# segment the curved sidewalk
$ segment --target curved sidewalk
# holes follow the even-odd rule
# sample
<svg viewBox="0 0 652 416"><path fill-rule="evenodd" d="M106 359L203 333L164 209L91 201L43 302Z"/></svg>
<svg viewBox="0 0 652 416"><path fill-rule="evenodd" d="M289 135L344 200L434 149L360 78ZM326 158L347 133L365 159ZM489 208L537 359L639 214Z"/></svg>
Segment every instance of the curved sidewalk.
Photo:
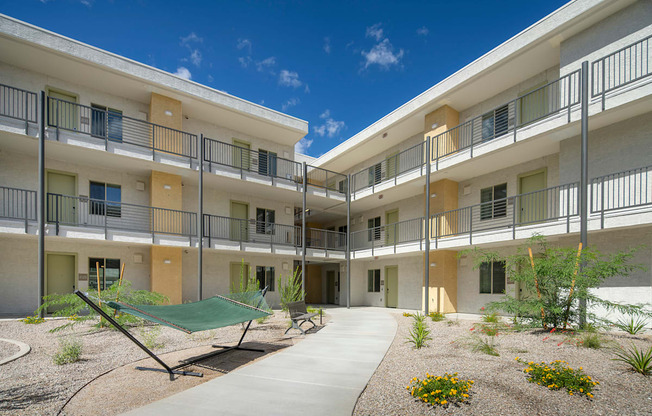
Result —
<svg viewBox="0 0 652 416"><path fill-rule="evenodd" d="M286 416L351 415L358 398L393 341L397 326L391 314L379 308L327 309L332 318L326 327L314 334L310 334L297 344L265 359L234 371L193 388L127 413L131 416L154 415L273 415Z"/></svg>

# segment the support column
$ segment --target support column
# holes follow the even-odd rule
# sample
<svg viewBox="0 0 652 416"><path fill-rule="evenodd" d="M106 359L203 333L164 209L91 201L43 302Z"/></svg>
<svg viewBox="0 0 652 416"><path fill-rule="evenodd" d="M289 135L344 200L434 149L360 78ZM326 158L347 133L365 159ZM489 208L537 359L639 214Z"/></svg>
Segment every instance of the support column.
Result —
<svg viewBox="0 0 652 416"><path fill-rule="evenodd" d="M351 294L351 246L350 241L351 229L351 209L351 190L350 183L351 177L350 173L347 177L347 223L346 246L346 254L347 276L347 294L346 305L348 310L350 308Z"/></svg>
<svg viewBox="0 0 652 416"><path fill-rule="evenodd" d="M588 104L588 61L582 62L581 81L581 164L580 187L580 240L583 247L587 247L588 215ZM586 299L580 299L580 324L586 323Z"/></svg>
<svg viewBox="0 0 652 416"><path fill-rule="evenodd" d="M46 200L45 195L45 128L46 106L46 99L45 92L41 90L40 99L40 113L38 159L38 199L37 203L38 235L38 306L40 307L43 303L43 298L45 294L45 221L45 204ZM42 310L38 316L43 317L44 313Z"/></svg>
<svg viewBox="0 0 652 416"><path fill-rule="evenodd" d="M306 267L305 261L306 255L306 216L307 194L307 166L305 162L302 162L303 174L303 184L302 207L302 271L302 289L304 292L304 297L305 299Z"/></svg>
<svg viewBox="0 0 652 416"><path fill-rule="evenodd" d="M203 172L204 150L204 137L201 133L199 140L200 140L199 147L199 172L198 195L198 223L197 227L198 247L198 300L202 300L203 282Z"/></svg>
<svg viewBox="0 0 652 416"><path fill-rule="evenodd" d="M430 146L431 142L429 135L426 140L426 173L425 178L426 178L425 201L425 228L426 232L425 245L424 282L424 313L429 315L429 297L430 277L429 273L430 265L430 239L431 235L430 228L430 182L431 160Z"/></svg>

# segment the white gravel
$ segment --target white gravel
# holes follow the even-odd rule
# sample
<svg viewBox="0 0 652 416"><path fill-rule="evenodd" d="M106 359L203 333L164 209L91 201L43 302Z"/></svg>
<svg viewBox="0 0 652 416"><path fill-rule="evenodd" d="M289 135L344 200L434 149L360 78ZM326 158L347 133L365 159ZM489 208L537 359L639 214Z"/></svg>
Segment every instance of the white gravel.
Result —
<svg viewBox="0 0 652 416"><path fill-rule="evenodd" d="M652 415L652 377L646 377L628 370L625 364L610 360L614 356L607 348L596 350L559 343L566 339L566 335L535 331L502 334L498 335L498 357L472 352L463 345L475 323L461 320L458 326L450 326L445 322L428 322L433 340L429 342L428 347L416 351L405 341L413 319L397 314L398 328L396 337L385 357L357 402L353 415L441 415L445 414L488 415ZM518 356L527 361L540 361L566 360L573 369L582 366L585 372L600 383L592 401L582 396L569 396L564 390L552 391L527 381L522 366L513 359ZM458 407L452 406L447 409L431 406L415 400L405 388L413 377L424 378L427 372L435 375L457 372L461 378L474 380L470 403ZM634 336L622 334L604 335L611 343L629 345L632 341L639 347L649 348L652 343L652 335Z"/></svg>
<svg viewBox="0 0 652 416"><path fill-rule="evenodd" d="M0 322L0 337L25 342L33 348L30 354L0 367L0 415L56 415L64 404L69 399L84 385L98 376L108 371L147 357L145 353L118 331L105 329L97 331L90 323L79 323L72 330L65 330L58 333L48 333L49 330L66 322L61 320L49 320L39 325L28 325L16 320ZM189 335L163 326L156 341L164 346L154 351L159 354L202 346L208 350L191 350L191 355L209 350L211 343L231 345L237 342L242 333L241 325L237 325L210 331L205 331ZM258 342L277 345L270 350L281 348L303 339L292 332L286 337L282 337L288 321L283 313L277 312L262 326L254 321L244 342ZM211 376L202 378L184 377L185 381L169 383L166 373L139 372L134 369L124 381L125 374L121 374L123 384L117 387L116 394L128 393L131 385L143 388L143 380L164 386L171 386L175 389L191 387L220 374L214 371ZM75 363L58 366L53 364L52 357L59 348L58 337L74 336L84 344L81 360ZM104 414L113 414L109 403L96 403L98 408L102 408ZM237 365L244 365L261 355L254 353L248 361L241 356ZM180 353L169 358L171 363L188 356ZM143 338L140 329L132 329L132 333L143 342ZM223 357L245 353L238 351L227 353ZM76 414L67 408L63 414ZM165 396L174 390L160 392ZM151 401L157 398L148 395L147 400ZM93 386L94 382L79 393ZM151 373L143 379L143 373ZM133 406L140 404L134 401Z"/></svg>

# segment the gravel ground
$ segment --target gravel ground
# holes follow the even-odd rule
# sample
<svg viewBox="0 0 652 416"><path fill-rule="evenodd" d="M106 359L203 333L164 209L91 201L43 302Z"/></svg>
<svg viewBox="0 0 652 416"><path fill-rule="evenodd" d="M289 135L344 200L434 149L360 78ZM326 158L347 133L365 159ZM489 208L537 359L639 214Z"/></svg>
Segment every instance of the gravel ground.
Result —
<svg viewBox="0 0 652 416"><path fill-rule="evenodd" d="M205 378L183 377L169 383L167 373L137 371L135 362L149 356L116 330L97 330L88 323L79 323L72 329L49 334L49 330L66 322L61 320L49 320L39 325L28 325L16 320L0 321L0 332L2 338L18 340L30 345L33 349L28 355L0 367L0 415L56 415L67 401L75 396L62 414L115 414L147 403L204 382L262 357L261 353L234 351L223 355L219 360L215 359L193 370L204 372ZM164 360L169 363L209 351L211 343L231 345L237 342L242 333L241 325L188 334L162 326L155 341L162 346L154 350L159 355L181 350L185 351L165 356ZM253 347L263 347L271 354L304 338L291 331L287 336L283 336L288 320L282 312L277 312L266 323L259 324L254 321L243 343ZM83 343L82 359L75 363L58 366L53 364L52 357L58 350L60 337L74 337ZM143 327L130 330L137 338L143 341L143 331L148 332L154 327ZM155 367L153 360L149 359L137 364ZM88 395L87 391L103 392L101 396ZM109 371L85 387L87 383Z"/></svg>
<svg viewBox="0 0 652 416"><path fill-rule="evenodd" d="M413 319L395 313L398 324L397 334L387 354L357 402L353 415L439 415L448 414L481 415L652 415L652 377L646 377L628 370L625 364L610 360L612 355L608 348L597 350L573 346L568 343L558 344L568 338L566 335L537 331L501 334L497 337L499 357L473 352L464 344L476 323L458 320L453 326L445 322L428 322L433 340L428 342L428 347L416 350L405 342ZM600 382L592 400L576 395L570 396L563 390L555 391L527 382L522 365L514 360L517 356L526 361L540 361L566 360L573 369L582 366L586 374ZM407 392L406 387L413 377L424 378L427 372L436 375L458 372L460 378L474 380L470 403L445 409L439 406L435 408L416 400ZM652 343L652 335L635 336L614 333L603 337L612 345L629 345L632 341L639 347L649 348Z"/></svg>
<svg viewBox="0 0 652 416"><path fill-rule="evenodd" d="M6 341L0 341L0 361L13 355L17 353L20 349L19 347L12 343L4 342Z"/></svg>

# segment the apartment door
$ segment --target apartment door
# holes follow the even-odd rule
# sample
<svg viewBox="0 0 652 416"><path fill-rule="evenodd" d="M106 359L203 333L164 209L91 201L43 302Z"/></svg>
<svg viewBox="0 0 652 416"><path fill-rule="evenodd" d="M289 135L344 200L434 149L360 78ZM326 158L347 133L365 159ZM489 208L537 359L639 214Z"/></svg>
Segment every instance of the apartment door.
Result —
<svg viewBox="0 0 652 416"><path fill-rule="evenodd" d="M327 271L326 275L327 279L327 303L330 304L334 304L335 302L335 271L329 270L331 271Z"/></svg>
<svg viewBox="0 0 652 416"><path fill-rule="evenodd" d="M398 305L398 266L387 266L385 269L385 287L386 307L396 308Z"/></svg>
<svg viewBox="0 0 652 416"><path fill-rule="evenodd" d="M74 292L75 288L75 272L76 256L72 254L54 254L48 253L46 259L47 264L46 271L46 294L66 294ZM47 313L52 313L64 307L57 308L48 308Z"/></svg>
<svg viewBox="0 0 652 416"><path fill-rule="evenodd" d="M395 210L386 212L385 231L385 240L387 245L391 245L395 244L397 240L398 230L398 224L397 226L399 212L398 210Z"/></svg>
<svg viewBox="0 0 652 416"><path fill-rule="evenodd" d="M74 130L78 130L79 120L77 103L77 96L73 94L59 91L48 90L48 96L54 99L50 101L49 112L49 125L54 126L58 126L63 129Z"/></svg>
<svg viewBox="0 0 652 416"><path fill-rule="evenodd" d="M233 142L233 167L240 168L246 170L250 170L250 145L251 144L234 139Z"/></svg>
<svg viewBox="0 0 652 416"><path fill-rule="evenodd" d="M546 208L547 196L545 192L536 192L545 189L546 185L546 173L544 169L540 171L531 173L519 177L519 187L521 196L518 198L519 220L520 224L532 223L542 221L547 216Z"/></svg>
<svg viewBox="0 0 652 416"><path fill-rule="evenodd" d="M47 216L49 222L58 222L61 224L71 224L73 225L77 223L77 212L76 185L76 175L48 171L47 176L47 192L52 195L48 195L47 202L48 215Z"/></svg>
<svg viewBox="0 0 652 416"><path fill-rule="evenodd" d="M239 202L231 201L231 218L233 218L230 222L230 234L231 240L238 241L248 241L249 230L248 211L248 204Z"/></svg>
<svg viewBox="0 0 652 416"><path fill-rule="evenodd" d="M239 291L241 284L246 285L250 274L249 267L249 263L230 263L230 292Z"/></svg>

